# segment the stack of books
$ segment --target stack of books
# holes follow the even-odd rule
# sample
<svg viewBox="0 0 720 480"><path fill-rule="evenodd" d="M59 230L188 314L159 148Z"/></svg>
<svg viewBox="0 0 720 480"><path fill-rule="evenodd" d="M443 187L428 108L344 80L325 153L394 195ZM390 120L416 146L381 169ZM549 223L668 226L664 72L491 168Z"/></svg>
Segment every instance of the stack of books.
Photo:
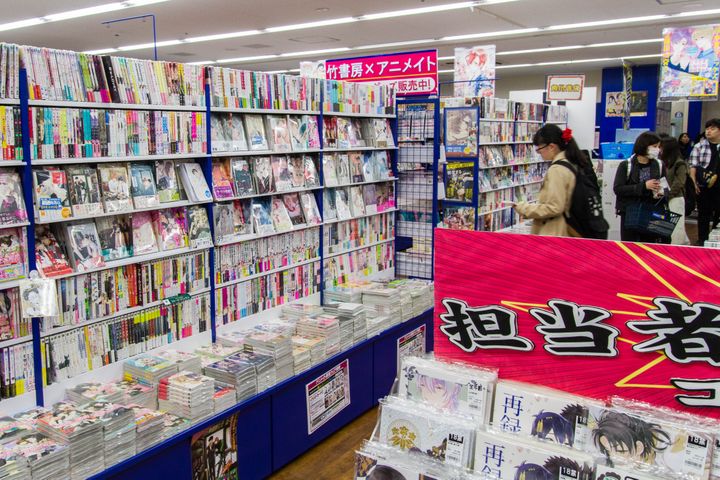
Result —
<svg viewBox="0 0 720 480"><path fill-rule="evenodd" d="M210 400L214 393L215 382L213 378L186 371L182 371L167 378L162 379L158 388L159 409L187 418L191 421L195 421L211 415L214 411L214 404Z"/></svg>
<svg viewBox="0 0 720 480"><path fill-rule="evenodd" d="M233 406L237 403L237 392L234 386L215 381L213 398L214 412L216 413L221 412Z"/></svg>
<svg viewBox="0 0 720 480"><path fill-rule="evenodd" d="M286 318L291 321L296 321L306 317L313 317L322 314L324 310L320 305L305 304L299 303L292 304L286 305L282 307L282 317Z"/></svg>
<svg viewBox="0 0 720 480"><path fill-rule="evenodd" d="M38 417L36 425L38 431L56 442L68 445L70 454L70 479L84 479L105 469L104 452L96 448L103 443L103 425L94 415L92 411L83 408L72 402L61 402L54 405L52 409Z"/></svg>
<svg viewBox="0 0 720 480"><path fill-rule="evenodd" d="M326 303L350 302L351 303L361 303L362 297L362 290L355 285L348 283L348 284L325 288L324 297Z"/></svg>
<svg viewBox="0 0 720 480"><path fill-rule="evenodd" d="M257 392L259 393L271 387L276 384L276 373L274 360L272 356L255 353L245 352L238 352L228 357L227 360L235 362L246 362L250 364L254 367L257 381ZM240 401L240 395L238 391L238 398Z"/></svg>
<svg viewBox="0 0 720 480"><path fill-rule="evenodd" d="M22 476L23 472L22 464L24 460L29 465L33 480L50 480L71 478L70 471L70 448L40 433L35 433L3 445L2 451L2 457L7 456L15 465L14 469L18 470L21 476L16 478L30 478L26 476ZM9 470L14 468L10 465Z"/></svg>
<svg viewBox="0 0 720 480"><path fill-rule="evenodd" d="M10 449L5 449L0 444L0 478L4 480L31 480L31 471L29 466L27 460Z"/></svg>
<svg viewBox="0 0 720 480"><path fill-rule="evenodd" d="M394 289L388 288L380 284L375 284L364 289L362 293L362 302L366 307L368 318L379 316L387 317L389 319L400 319L403 315L401 304L398 300L398 289Z"/></svg>
<svg viewBox="0 0 720 480"><path fill-rule="evenodd" d="M164 422L164 415L160 412L143 407L139 405L127 405L134 413L136 432L136 448L138 452L145 450L163 440Z"/></svg>
<svg viewBox="0 0 720 480"><path fill-rule="evenodd" d="M0 444L2 444L16 440L35 432L33 430L18 420L11 417L0 417Z"/></svg>
<svg viewBox="0 0 720 480"><path fill-rule="evenodd" d="M196 349L194 353L201 357L201 361L203 368L208 366L210 364L226 358L242 350L240 348L223 345L219 343L213 343L208 345L202 346Z"/></svg>
<svg viewBox="0 0 720 480"><path fill-rule="evenodd" d="M189 427L191 423L190 421L182 417L169 413L164 413L162 417L163 417L163 429L162 438L165 439L169 438L182 431Z"/></svg>
<svg viewBox="0 0 720 480"><path fill-rule="evenodd" d="M226 359L220 360L205 367L204 371L206 375L213 378L218 382L225 384L233 385L236 390L237 400L241 401L256 394L258 385L255 366L246 361L235 361Z"/></svg>
<svg viewBox="0 0 720 480"><path fill-rule="evenodd" d="M104 441L104 448L105 468L109 467L135 455L136 451L135 446L136 439L135 418L133 411L130 408L104 401L94 401L82 406L82 408L92 413L92 415L100 421L103 427Z"/></svg>
<svg viewBox="0 0 720 480"><path fill-rule="evenodd" d="M196 354L170 349L168 350L162 351L155 354L157 356L175 364L178 371L188 371L199 374L202 374L202 366L200 357Z"/></svg>
<svg viewBox="0 0 720 480"><path fill-rule="evenodd" d="M155 409L157 405L157 392L156 387L148 386L135 381L124 380L114 383L115 387L122 391L122 398L118 403L128 406L131 405L139 405L146 408Z"/></svg>
<svg viewBox="0 0 720 480"><path fill-rule="evenodd" d="M298 336L310 339L315 338L323 339L322 346L324 346L324 351L322 356L317 354L313 355L313 364L315 360L322 361L326 358L338 353L340 349L340 324L338 318L330 315L322 315L314 318L304 318L297 323L296 332ZM314 345L319 348L320 345Z"/></svg>
<svg viewBox="0 0 720 480"><path fill-rule="evenodd" d="M338 319L340 327L340 351L345 351L352 347L354 342L355 329L354 324L354 316L349 316L348 311L342 312L340 311L340 307L344 303L329 303L324 306L327 315ZM364 308L362 311L364 319ZM352 305L362 305L353 303Z"/></svg>
<svg viewBox="0 0 720 480"><path fill-rule="evenodd" d="M312 366L316 365L322 362L327 358L326 353L326 339L321 337L307 337L299 334L292 337L293 348L303 348L307 349L310 355L310 361ZM339 326L338 328L338 343L339 341ZM297 371L297 364L296 369Z"/></svg>
<svg viewBox="0 0 720 480"><path fill-rule="evenodd" d="M312 357L309 348L302 346L298 345L293 342L293 363L295 376L302 372L308 369L312 366Z"/></svg>
<svg viewBox="0 0 720 480"><path fill-rule="evenodd" d="M217 336L217 342L222 345L228 347L234 347L239 350L243 349L245 341L246 332L242 331L232 331L223 333Z"/></svg>
<svg viewBox="0 0 720 480"><path fill-rule="evenodd" d="M367 337L371 338L379 334L393 325L389 317L384 315L379 315L381 316L369 317L367 319Z"/></svg>
<svg viewBox="0 0 720 480"><path fill-rule="evenodd" d="M165 378L178 372L177 366L175 363L154 355L142 355L126 361L123 366L124 372L124 376L126 380L134 380L152 386L157 386L161 379Z"/></svg>
<svg viewBox="0 0 720 480"><path fill-rule="evenodd" d="M277 328L282 331L272 332L254 331L248 334L244 348L245 352L263 355L267 355L274 358L276 379L275 383L281 382L293 376L294 372L291 335L292 326L291 329Z"/></svg>
<svg viewBox="0 0 720 480"><path fill-rule="evenodd" d="M123 403L124 390L114 383L89 382L79 384L73 387L66 389L66 398L71 401L79 404L83 404L92 401L103 400L114 403Z"/></svg>

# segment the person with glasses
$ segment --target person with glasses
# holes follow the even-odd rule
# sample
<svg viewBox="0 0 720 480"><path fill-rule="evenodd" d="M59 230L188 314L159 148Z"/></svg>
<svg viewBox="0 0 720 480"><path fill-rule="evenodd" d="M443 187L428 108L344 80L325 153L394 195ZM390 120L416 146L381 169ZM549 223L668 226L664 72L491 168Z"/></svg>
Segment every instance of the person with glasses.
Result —
<svg viewBox="0 0 720 480"><path fill-rule="evenodd" d="M568 129L563 130L553 124L545 124L534 134L533 141L536 151L545 161L552 162L544 178L536 203L520 202L513 204L516 211L523 217L533 219L531 234L551 236L581 236L567 225L565 217L569 212L576 181L575 173L565 166L556 164L563 159L578 167L587 161L572 136L572 131Z"/></svg>
<svg viewBox="0 0 720 480"><path fill-rule="evenodd" d="M616 213L621 217L621 240L633 242L668 243L656 234L626 228L625 223L626 211L629 206L640 203L656 204L661 201L663 194L660 180L664 175L663 163L659 160L661 139L655 132L643 132L637 138L633 147L633 155L618 166L614 182L614 192L616 196Z"/></svg>

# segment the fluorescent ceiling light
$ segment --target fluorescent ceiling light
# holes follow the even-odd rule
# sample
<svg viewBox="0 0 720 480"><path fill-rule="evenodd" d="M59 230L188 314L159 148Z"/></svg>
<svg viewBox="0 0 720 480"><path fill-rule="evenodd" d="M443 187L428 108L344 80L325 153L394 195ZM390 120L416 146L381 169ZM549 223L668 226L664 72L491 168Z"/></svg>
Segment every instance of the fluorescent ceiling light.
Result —
<svg viewBox="0 0 720 480"><path fill-rule="evenodd" d="M659 43L663 42L663 38L658 38L654 39L649 39L628 41L614 42L599 43L591 44L587 45L587 47L592 48L605 47L627 45L631 45L653 43Z"/></svg>
<svg viewBox="0 0 720 480"><path fill-rule="evenodd" d="M269 55L265 55L246 57L241 57L224 59L220 59L215 61L217 63L239 63L270 59L277 58L281 55L274 54Z"/></svg>
<svg viewBox="0 0 720 480"><path fill-rule="evenodd" d="M152 48L155 46L160 47L177 45L183 43L183 40L170 40L154 43L150 42L150 43L139 44L126 46L117 47L119 51L127 51L147 49Z"/></svg>
<svg viewBox="0 0 720 480"><path fill-rule="evenodd" d="M94 50L82 52L83 53L93 55L101 55L109 53L117 52L118 50L119 49L111 48L108 48L104 49Z"/></svg>
<svg viewBox="0 0 720 480"><path fill-rule="evenodd" d="M519 50L502 52L496 52L496 56L515 55L520 54L537 53L559 51L572 50L586 48L582 45L571 45L573 46L550 47L546 48L532 49Z"/></svg>
<svg viewBox="0 0 720 480"><path fill-rule="evenodd" d="M219 40L249 36L256 35L262 33L260 30L250 30L246 31L233 32L221 34L192 37L185 38L184 41L188 43L192 43L212 41Z"/></svg>
<svg viewBox="0 0 720 480"><path fill-rule="evenodd" d="M170 0L129 0L127 1L109 3L86 8L71 10L47 15L43 17L39 17L16 21L3 24L0 24L0 31L5 31L24 28L45 23L61 21L89 16L131 8L169 1Z"/></svg>
<svg viewBox="0 0 720 480"><path fill-rule="evenodd" d="M334 25L350 23L358 21L358 19L354 17L342 17L344 18L339 18L321 21L274 27L266 28L263 32L272 33L312 28L315 28Z"/></svg>
<svg viewBox="0 0 720 480"><path fill-rule="evenodd" d="M481 3L474 1L425 7L393 11L370 14L360 16L358 20L373 20L391 18L421 14L429 13L433 13L480 6Z"/></svg>
<svg viewBox="0 0 720 480"><path fill-rule="evenodd" d="M424 39L422 40L404 41L381 44L367 45L355 47L352 48L356 50L377 49L400 46L406 46L413 45L430 43L434 43L436 41L433 39Z"/></svg>
<svg viewBox="0 0 720 480"><path fill-rule="evenodd" d="M496 66L496 70L504 69L523 68L528 67L549 66L590 63L613 61L621 61L625 59L657 58L662 56L662 54L652 54L648 55L641 55L618 57L614 57L596 58L586 59L570 60L534 63L529 63L510 65L500 65Z"/></svg>
<svg viewBox="0 0 720 480"><path fill-rule="evenodd" d="M285 53L278 55L281 57L312 56L314 56L328 53L332 53L348 51L352 49L348 47L341 47L337 48L327 49L310 51L296 52Z"/></svg>
<svg viewBox="0 0 720 480"><path fill-rule="evenodd" d="M215 61L209 60L207 61L201 61L193 62L189 62L188 65L207 65L216 63Z"/></svg>
<svg viewBox="0 0 720 480"><path fill-rule="evenodd" d="M599 26L613 25L629 23L648 22L667 18L672 15L660 14L662 15L655 15L639 17L631 17L616 19L586 22L572 24L556 25L544 28L543 30L553 31L558 30L563 30L594 27Z"/></svg>
<svg viewBox="0 0 720 480"><path fill-rule="evenodd" d="M458 40L475 39L493 37L497 37L513 35L522 35L541 31L541 28L527 28L525 29L518 29L502 31L489 32L451 36L443 37L437 40L439 42L456 41Z"/></svg>
<svg viewBox="0 0 720 480"><path fill-rule="evenodd" d="M711 9L713 10L694 11L684 12L673 15L677 17L684 17L705 16L709 16L716 15L720 14L720 9Z"/></svg>

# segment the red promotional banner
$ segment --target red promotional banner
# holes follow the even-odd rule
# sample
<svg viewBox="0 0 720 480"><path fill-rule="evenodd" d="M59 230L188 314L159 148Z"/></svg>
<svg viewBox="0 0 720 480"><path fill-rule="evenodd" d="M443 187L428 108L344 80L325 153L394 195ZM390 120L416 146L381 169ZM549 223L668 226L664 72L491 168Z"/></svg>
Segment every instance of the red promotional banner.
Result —
<svg viewBox="0 0 720 480"><path fill-rule="evenodd" d="M498 368L500 377L548 386L576 394L602 399L615 395L717 418L720 417L720 250L689 247L437 229L435 240L435 355Z"/></svg>
<svg viewBox="0 0 720 480"><path fill-rule="evenodd" d="M325 64L326 74L326 79L353 82L384 82L391 81L397 84L396 90L397 96L418 95L432 95L438 93L438 73L437 50L420 51L332 60L327 60Z"/></svg>

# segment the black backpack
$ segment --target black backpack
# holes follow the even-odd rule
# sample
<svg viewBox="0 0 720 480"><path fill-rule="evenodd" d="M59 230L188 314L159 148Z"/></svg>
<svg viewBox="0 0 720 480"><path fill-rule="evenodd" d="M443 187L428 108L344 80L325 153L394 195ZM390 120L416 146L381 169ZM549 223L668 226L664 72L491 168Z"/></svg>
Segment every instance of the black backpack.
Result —
<svg viewBox="0 0 720 480"><path fill-rule="evenodd" d="M572 195L569 215L565 215L566 223L584 238L601 239L608 239L609 225L603 216L602 201L597 182L566 160L554 162L569 169L575 174L576 182Z"/></svg>

